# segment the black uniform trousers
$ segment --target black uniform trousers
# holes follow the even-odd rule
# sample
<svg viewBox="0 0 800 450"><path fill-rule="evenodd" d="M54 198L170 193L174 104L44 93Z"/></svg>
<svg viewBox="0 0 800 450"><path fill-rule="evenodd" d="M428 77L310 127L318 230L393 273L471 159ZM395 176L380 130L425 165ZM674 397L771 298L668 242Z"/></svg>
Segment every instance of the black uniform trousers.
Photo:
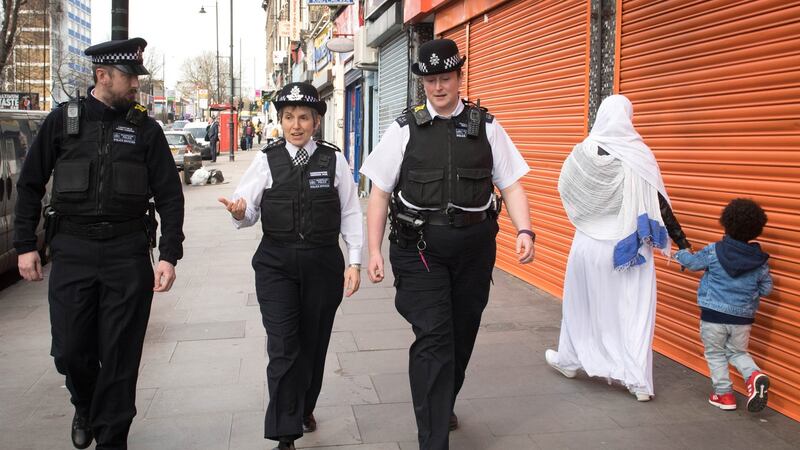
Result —
<svg viewBox="0 0 800 450"><path fill-rule="evenodd" d="M265 417L265 439L291 441L302 436L302 419L313 412L321 390L325 360L336 311L342 300L344 277L344 258L338 245L304 249L282 247L263 239L252 261L256 276L256 290L263 322L268 337L267 350L269 359L267 370L269 401Z"/></svg>
<svg viewBox="0 0 800 450"><path fill-rule="evenodd" d="M449 417L453 411L456 397L464 381L465 371L473 349L483 311L488 302L490 283L496 255L496 235L499 229L496 220L490 218L478 224L460 228L428 225L424 226L424 239L428 245L423 254L429 268L427 269L413 241L404 248L394 242L390 245L390 260L395 278L396 294L395 302L398 312L411 324L416 338L409 351L409 376L421 450L448 450Z"/></svg>
<svg viewBox="0 0 800 450"><path fill-rule="evenodd" d="M49 299L52 334L52 353L57 370L66 377L66 384L77 412L89 419L99 449L126 449L129 429L136 412L135 404L136 386L143 345L153 294L154 274L150 259L147 235L142 231L106 240L92 240L61 233L56 234L51 242L52 264L49 283Z"/></svg>

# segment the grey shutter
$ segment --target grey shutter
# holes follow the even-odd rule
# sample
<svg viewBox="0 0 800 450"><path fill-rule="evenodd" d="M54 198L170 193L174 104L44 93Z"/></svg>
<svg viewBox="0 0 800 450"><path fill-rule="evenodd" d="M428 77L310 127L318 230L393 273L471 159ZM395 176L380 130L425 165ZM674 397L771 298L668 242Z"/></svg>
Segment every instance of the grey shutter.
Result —
<svg viewBox="0 0 800 450"><path fill-rule="evenodd" d="M404 32L390 40L380 48L379 57L378 82L378 101L379 129L378 138L380 139L392 121L398 117L407 106L408 76L408 35Z"/></svg>

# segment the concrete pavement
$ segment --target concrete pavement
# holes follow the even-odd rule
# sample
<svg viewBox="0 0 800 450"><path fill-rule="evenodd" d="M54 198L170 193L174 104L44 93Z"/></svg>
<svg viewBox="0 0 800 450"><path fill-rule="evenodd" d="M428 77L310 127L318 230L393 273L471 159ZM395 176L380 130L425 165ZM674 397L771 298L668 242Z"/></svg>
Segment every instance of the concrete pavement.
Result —
<svg viewBox="0 0 800 450"><path fill-rule="evenodd" d="M461 395L455 408L462 427L450 435L452 449L720 448L735 449L800 449L800 424L770 410L754 415L745 412L739 395L740 411L724 412L708 405L709 379L655 354L654 375L657 396L650 403L639 403L623 388L581 375L570 381L546 366L543 351L557 344L561 312L560 301L501 271L496 271L490 300ZM260 226L235 231L217 196L230 196L256 152L239 153L233 164L223 154L216 164L204 163L223 170L225 185L186 186L185 256L177 268L178 279L171 292L155 295L139 380L136 416L129 439L130 450L271 449L263 437L263 416L267 399L265 336L255 296L254 275L249 263L261 236ZM335 322L321 397L316 413L319 429L296 442L299 448L354 450L409 450L418 448L407 374L407 350L414 337L409 326L394 309L392 279L372 286L364 275L361 291L343 302ZM70 449L69 430L73 412L62 377L57 373L48 354L50 342L46 276L43 283L18 283L0 291L0 449Z"/></svg>

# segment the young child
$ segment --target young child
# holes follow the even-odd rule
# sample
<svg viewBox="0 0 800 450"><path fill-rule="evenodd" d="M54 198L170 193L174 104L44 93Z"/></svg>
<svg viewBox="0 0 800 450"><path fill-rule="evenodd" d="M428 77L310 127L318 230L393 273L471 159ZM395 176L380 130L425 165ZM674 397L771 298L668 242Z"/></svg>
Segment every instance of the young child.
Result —
<svg viewBox="0 0 800 450"><path fill-rule="evenodd" d="M746 381L748 397L747 411L756 412L763 410L767 404L768 377L762 373L747 351L750 332L761 296L767 296L772 290L773 284L767 261L770 256L762 251L758 243L750 242L761 234L768 218L762 208L752 200L739 198L731 201L723 210L720 221L726 233L721 241L710 244L694 255L687 249L678 251L674 257L689 270L705 270L697 292L701 315L700 330L714 391L710 396L709 403L724 410L735 410L737 406L729 376L729 363L736 367Z"/></svg>

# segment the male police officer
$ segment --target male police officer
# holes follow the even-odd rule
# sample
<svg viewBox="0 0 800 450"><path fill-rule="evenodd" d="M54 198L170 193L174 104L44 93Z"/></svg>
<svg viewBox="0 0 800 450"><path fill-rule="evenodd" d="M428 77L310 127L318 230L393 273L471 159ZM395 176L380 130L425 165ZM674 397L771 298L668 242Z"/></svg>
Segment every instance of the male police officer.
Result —
<svg viewBox="0 0 800 450"><path fill-rule="evenodd" d="M53 172L51 208L47 213L47 232L52 258L49 291L52 333L52 353L57 370L66 376L66 384L76 410L72 426L72 441L76 448L87 448L95 438L99 449L124 449L135 410L136 382L153 292L168 292L175 278L174 266L182 256L184 195L163 130L135 100L139 75L148 73L142 64L143 38L95 44L84 52L92 58L95 85L84 99L76 99L58 107L46 118L27 156L18 183L14 245L19 255L19 271L27 281L43 280L42 267L36 248L36 229L47 182ZM162 220L159 262L154 275L149 248L156 235L153 211L147 216L151 196Z"/></svg>
<svg viewBox="0 0 800 450"><path fill-rule="evenodd" d="M493 193L493 185L500 189L518 233L516 247L520 264L532 261L534 252L527 197L518 180L530 169L500 124L485 110L460 100L461 67L466 58L460 57L455 42L444 38L424 43L419 50L419 62L412 65L412 71L422 77L427 103L412 108L392 123L360 171L374 181L367 212L369 254L368 275L373 283L383 280L383 260L381 246L390 200L392 212L390 258L395 277L397 310L412 324L416 339L410 350L410 380L421 450L448 449L448 430L459 426L453 409L476 338L482 313L488 301L490 281L496 253L497 215L500 206Z"/></svg>

